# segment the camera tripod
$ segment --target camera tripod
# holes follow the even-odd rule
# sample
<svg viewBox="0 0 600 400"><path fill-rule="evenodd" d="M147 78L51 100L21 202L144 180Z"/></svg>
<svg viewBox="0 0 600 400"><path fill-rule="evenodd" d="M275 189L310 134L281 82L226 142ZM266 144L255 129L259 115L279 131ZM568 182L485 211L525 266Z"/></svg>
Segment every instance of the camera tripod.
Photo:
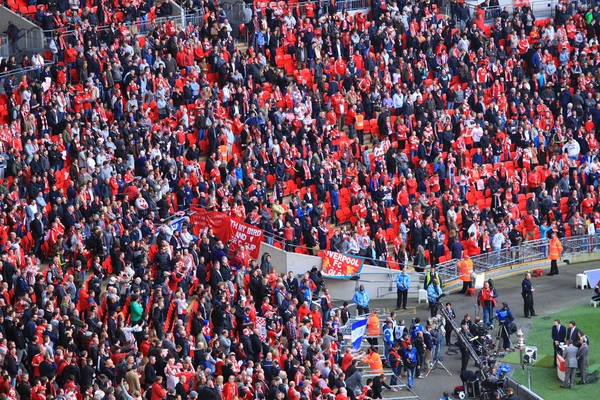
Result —
<svg viewBox="0 0 600 400"><path fill-rule="evenodd" d="M442 316L448 321L449 321L453 331L457 334L459 342L461 342L471 359L475 362L475 366L480 370L478 371L481 381L486 383L482 387L482 392L479 399L490 399L492 392L487 385L488 385L495 381L492 372L492 367L487 362L483 362L480 356L475 349L469 339L455 321L449 314L445 308L439 302L438 309ZM502 395L504 395L503 387L496 387L494 391L498 392Z"/></svg>
<svg viewBox="0 0 600 400"><path fill-rule="evenodd" d="M510 347L511 349L513 346L511 336L511 335L504 324L500 321L498 319L498 330L496 334L496 350L499 351L505 351L505 350L502 346L502 348L499 346L501 341L503 341L503 338L502 334L505 333L508 339Z"/></svg>
<svg viewBox="0 0 600 400"><path fill-rule="evenodd" d="M443 364L440 360L436 358L436 359L431 361L430 364L429 369L425 375L425 377L426 379L431 372L433 370L437 367L441 367L442 368L451 376L452 376L452 374Z"/></svg>

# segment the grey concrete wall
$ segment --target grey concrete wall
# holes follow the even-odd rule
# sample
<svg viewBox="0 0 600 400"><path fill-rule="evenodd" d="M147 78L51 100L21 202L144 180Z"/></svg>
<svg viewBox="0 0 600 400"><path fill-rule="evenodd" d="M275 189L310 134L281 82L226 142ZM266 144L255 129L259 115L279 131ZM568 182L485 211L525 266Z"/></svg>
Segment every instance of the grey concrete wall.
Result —
<svg viewBox="0 0 600 400"><path fill-rule="evenodd" d="M269 253L271 256L271 260L273 265L276 269L278 273L287 273L287 253L280 249L273 246L271 246L262 241L260 249L260 256L258 261L259 263L265 253Z"/></svg>
<svg viewBox="0 0 600 400"><path fill-rule="evenodd" d="M30 31L25 36L20 39L18 43L21 50L36 49L41 49L46 47L42 29L36 24L5 7L0 6L0 32L4 32L7 28L10 21L19 28L21 34L25 34L26 31ZM10 53L12 56L12 48Z"/></svg>
<svg viewBox="0 0 600 400"><path fill-rule="evenodd" d="M297 275L302 274L310 270L315 266L320 269L322 265L322 260L320 257L301 254L295 253L288 253L287 258L287 270L292 272Z"/></svg>
<svg viewBox="0 0 600 400"><path fill-rule="evenodd" d="M396 294L395 282L397 271L368 265L364 265L357 285L357 280L341 279L326 279L326 286L329 290L332 298L341 301L351 301L354 294L355 290L362 283L372 299L383 298L395 298ZM297 276L309 271L313 266L321 267L322 261L320 257L294 253L288 253L278 248L269 245L263 242L260 251L260 259L265 252L271 255L273 264L279 273L293 272ZM418 289L422 281L420 274L416 273L411 273L411 288L409 291L409 297L414 298L418 297Z"/></svg>

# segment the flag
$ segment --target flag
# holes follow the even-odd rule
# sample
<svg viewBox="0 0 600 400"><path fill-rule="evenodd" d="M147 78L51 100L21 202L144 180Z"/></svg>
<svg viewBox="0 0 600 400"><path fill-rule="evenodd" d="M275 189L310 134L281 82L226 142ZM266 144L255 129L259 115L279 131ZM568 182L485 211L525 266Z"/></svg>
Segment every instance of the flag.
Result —
<svg viewBox="0 0 600 400"><path fill-rule="evenodd" d="M257 316L256 319L256 327L259 331L259 336L261 340L266 341L267 335L266 322L265 318Z"/></svg>
<svg viewBox="0 0 600 400"><path fill-rule="evenodd" d="M367 319L360 319L352 323L351 336L352 345L355 350L359 349L362 342L363 337L365 334L367 323Z"/></svg>
<svg viewBox="0 0 600 400"><path fill-rule="evenodd" d="M181 218L174 219L171 226L174 232L175 231L182 231L182 228L185 221L185 218L183 217L179 217Z"/></svg>

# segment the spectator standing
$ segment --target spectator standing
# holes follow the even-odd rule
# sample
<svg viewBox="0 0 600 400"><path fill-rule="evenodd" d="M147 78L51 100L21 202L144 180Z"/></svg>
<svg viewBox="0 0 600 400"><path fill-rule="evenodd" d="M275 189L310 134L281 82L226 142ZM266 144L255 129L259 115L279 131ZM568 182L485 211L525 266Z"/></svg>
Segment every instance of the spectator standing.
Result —
<svg viewBox="0 0 600 400"><path fill-rule="evenodd" d="M400 272L396 275L397 296L396 309L401 309L406 310L407 301L409 288L410 288L411 280L410 275L407 274L404 267L402 267Z"/></svg>
<svg viewBox="0 0 600 400"><path fill-rule="evenodd" d="M370 298L368 292L365 290L364 285L361 284L358 289L353 296L352 301L357 305L357 309L358 315L362 315L369 314L369 306Z"/></svg>
<svg viewBox="0 0 600 400"><path fill-rule="evenodd" d="M556 355L557 357L557 352L560 348L560 344L565 342L566 332L566 328L561 324L559 319L555 319L554 324L552 328L552 336L554 352L554 361L553 366L555 367L557 366Z"/></svg>

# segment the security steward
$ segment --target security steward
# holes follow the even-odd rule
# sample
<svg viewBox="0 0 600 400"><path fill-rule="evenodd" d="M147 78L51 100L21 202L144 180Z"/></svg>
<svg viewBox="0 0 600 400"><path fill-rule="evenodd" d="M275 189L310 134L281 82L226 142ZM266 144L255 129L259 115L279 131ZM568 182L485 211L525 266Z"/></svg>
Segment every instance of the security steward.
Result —
<svg viewBox="0 0 600 400"><path fill-rule="evenodd" d="M548 257L551 261L551 267L550 271L549 276L558 275L559 273L557 262L561 255L563 250L562 242L557 237L555 232L552 232L550 240L548 245L549 251L549 255Z"/></svg>
<svg viewBox="0 0 600 400"><path fill-rule="evenodd" d="M462 290L457 293L465 294L469 288L472 288L473 263L469 256L466 256L465 258L457 263L457 267L459 271L459 278L463 283Z"/></svg>

